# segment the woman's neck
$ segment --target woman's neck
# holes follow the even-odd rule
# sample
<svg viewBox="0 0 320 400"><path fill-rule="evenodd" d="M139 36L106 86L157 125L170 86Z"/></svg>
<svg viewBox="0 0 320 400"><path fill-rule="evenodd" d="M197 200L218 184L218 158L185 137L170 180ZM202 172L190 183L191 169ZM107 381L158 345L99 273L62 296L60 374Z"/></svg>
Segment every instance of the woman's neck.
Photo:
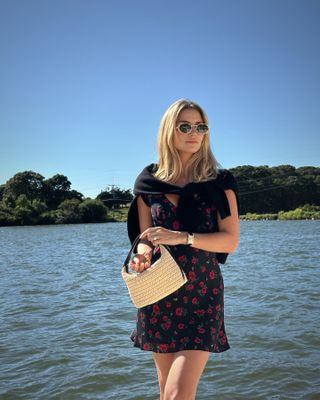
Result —
<svg viewBox="0 0 320 400"><path fill-rule="evenodd" d="M193 154L191 153L183 152L179 152L178 151L179 155L183 168L184 172L186 169L187 165Z"/></svg>

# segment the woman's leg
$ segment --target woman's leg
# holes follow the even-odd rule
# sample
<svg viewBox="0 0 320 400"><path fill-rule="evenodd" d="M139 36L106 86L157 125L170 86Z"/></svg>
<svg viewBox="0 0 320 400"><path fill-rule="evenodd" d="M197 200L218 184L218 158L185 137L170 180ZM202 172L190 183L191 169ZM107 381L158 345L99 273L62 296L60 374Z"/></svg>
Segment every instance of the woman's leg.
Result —
<svg viewBox="0 0 320 400"><path fill-rule="evenodd" d="M157 370L159 384L160 390L160 400L164 400L164 395L165 387L168 375L172 364L174 360L175 353L157 353L153 352L153 356L154 360Z"/></svg>
<svg viewBox="0 0 320 400"><path fill-rule="evenodd" d="M166 380L163 400L194 400L195 398L198 384L209 357L209 352L197 350L187 350L173 353L174 357L168 374Z"/></svg>

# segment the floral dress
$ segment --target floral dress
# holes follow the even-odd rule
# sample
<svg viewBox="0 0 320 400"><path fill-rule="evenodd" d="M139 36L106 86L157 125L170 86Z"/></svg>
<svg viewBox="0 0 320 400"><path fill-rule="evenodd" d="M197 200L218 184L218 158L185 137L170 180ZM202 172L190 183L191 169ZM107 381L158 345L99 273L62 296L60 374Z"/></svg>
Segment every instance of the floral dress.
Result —
<svg viewBox="0 0 320 400"><path fill-rule="evenodd" d="M184 270L188 278L188 282L172 294L153 304L138 309L137 314L136 327L130 337L135 346L143 350L161 353L169 353L184 350L200 350L217 353L230 349L225 331L224 320L224 286L223 279L215 253L210 252L184 245L169 246L174 258ZM141 196L145 203L150 207L154 226L160 226L172 230L185 230L177 215L177 207L163 194L145 194ZM202 217L197 230L198 233L214 232L218 230L217 223L217 209L202 202L199 210Z"/></svg>

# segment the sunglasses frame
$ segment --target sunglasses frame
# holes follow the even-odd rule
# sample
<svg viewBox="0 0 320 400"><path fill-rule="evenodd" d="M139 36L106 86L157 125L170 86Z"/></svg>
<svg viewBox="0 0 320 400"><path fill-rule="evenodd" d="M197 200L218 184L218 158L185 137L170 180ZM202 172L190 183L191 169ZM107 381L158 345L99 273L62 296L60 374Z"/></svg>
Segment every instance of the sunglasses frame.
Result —
<svg viewBox="0 0 320 400"><path fill-rule="evenodd" d="M180 133L184 134L188 134L192 133L194 127L197 129L195 129L198 134L203 135L207 134L207 133L209 130L209 126L205 123L192 124L188 122L179 122L176 127L179 131ZM189 132L185 132L181 131L180 126L185 124L191 126L191 130ZM207 127L207 131L205 132L199 132L198 130L198 126L200 125L205 125Z"/></svg>

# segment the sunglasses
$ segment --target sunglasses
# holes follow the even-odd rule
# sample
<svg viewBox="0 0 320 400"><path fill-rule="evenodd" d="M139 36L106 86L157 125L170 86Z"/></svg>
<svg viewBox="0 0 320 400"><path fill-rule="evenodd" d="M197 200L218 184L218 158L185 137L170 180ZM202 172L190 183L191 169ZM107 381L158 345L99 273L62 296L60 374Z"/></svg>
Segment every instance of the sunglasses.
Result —
<svg viewBox="0 0 320 400"><path fill-rule="evenodd" d="M180 132L184 134L188 134L192 132L194 126L196 128L196 132L200 134L205 134L208 132L209 128L205 123L191 124L187 122L182 122L178 124L177 127Z"/></svg>

